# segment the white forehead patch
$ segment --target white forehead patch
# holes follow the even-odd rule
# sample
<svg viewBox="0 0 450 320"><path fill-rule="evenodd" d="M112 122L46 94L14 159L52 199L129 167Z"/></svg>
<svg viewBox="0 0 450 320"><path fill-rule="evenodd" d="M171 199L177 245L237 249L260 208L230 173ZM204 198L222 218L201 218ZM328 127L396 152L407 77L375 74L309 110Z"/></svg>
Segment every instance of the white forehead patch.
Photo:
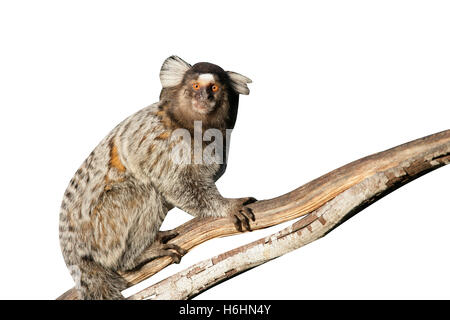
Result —
<svg viewBox="0 0 450 320"><path fill-rule="evenodd" d="M198 78L198 80L206 82L210 82L214 81L214 77L213 74L209 73L203 73L205 74L200 74Z"/></svg>

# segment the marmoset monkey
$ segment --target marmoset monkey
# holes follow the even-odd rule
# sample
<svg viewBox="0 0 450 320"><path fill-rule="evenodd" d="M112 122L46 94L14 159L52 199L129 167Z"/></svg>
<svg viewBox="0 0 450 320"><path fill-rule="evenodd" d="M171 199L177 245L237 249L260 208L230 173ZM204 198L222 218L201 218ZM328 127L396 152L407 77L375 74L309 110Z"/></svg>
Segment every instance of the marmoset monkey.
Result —
<svg viewBox="0 0 450 320"><path fill-rule="evenodd" d="M214 64L202 62L192 66L176 56L171 56L163 63L160 74L162 89L159 102L151 105L130 116L118 125L104 138L83 163L71 180L63 199L60 216L59 237L64 259L75 281L81 299L123 299L121 292L127 287L126 282L117 271L132 270L157 257L168 256L178 263L186 251L178 246L167 242L178 234L171 231L158 231L169 209L177 207L196 217L222 217L229 216L233 219L238 230L250 229L249 220L254 220L254 215L247 205L257 200L251 197L232 199L222 197L214 183L225 171L228 133L234 126L237 117L239 94L250 94L247 85L252 80L235 72L226 71ZM210 157L199 158L208 147L205 143L207 130L211 130L216 141L222 139L218 152ZM184 135L176 135L180 130L188 133L189 137L200 136L200 142L195 139L181 139ZM156 249L146 250L151 245Z"/></svg>

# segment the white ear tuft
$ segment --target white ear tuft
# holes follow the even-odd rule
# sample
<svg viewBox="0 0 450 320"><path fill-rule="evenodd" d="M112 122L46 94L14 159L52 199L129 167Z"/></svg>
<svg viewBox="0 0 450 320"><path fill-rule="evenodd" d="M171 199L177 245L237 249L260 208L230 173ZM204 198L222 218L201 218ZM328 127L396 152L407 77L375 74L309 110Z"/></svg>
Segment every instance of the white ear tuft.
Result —
<svg viewBox="0 0 450 320"><path fill-rule="evenodd" d="M191 68L191 65L183 60L177 56L173 55L166 59L163 64L161 68L160 75L160 80L163 88L176 86L176 85L180 84L184 76L185 72Z"/></svg>
<svg viewBox="0 0 450 320"><path fill-rule="evenodd" d="M247 83L251 83L253 81L252 80L238 73L233 72L231 71L227 71L228 76L229 75L231 83L232 88L238 93L241 94L248 95L250 91L247 85Z"/></svg>

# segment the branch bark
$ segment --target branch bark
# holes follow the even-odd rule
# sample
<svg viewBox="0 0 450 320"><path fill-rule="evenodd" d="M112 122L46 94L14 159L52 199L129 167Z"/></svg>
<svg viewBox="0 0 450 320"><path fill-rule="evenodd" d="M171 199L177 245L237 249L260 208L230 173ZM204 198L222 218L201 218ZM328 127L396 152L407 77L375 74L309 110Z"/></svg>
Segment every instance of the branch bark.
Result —
<svg viewBox="0 0 450 320"><path fill-rule="evenodd" d="M159 299L184 299L189 298L228 278L300 247L325 235L340 224L375 201L416 178L450 162L450 130L446 130L355 161L328 173L282 196L268 200L259 201L251 205L257 220L251 223L252 230L265 228L300 217L306 216L280 232L196 264L130 297L132 299L154 298ZM179 234L172 242L187 250L215 237L232 235L237 233L231 220L227 218L213 219L200 219L196 218L176 228ZM169 257L163 257L147 264L138 271L123 273L123 277L129 282L130 286L146 279L173 262ZM57 299L77 299L76 291L72 288Z"/></svg>

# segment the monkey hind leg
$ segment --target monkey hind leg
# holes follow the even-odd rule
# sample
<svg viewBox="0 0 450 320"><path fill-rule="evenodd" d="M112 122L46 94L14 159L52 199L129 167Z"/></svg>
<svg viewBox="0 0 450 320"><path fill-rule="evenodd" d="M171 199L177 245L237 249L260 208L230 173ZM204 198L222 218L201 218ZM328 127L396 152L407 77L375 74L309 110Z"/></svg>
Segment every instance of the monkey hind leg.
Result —
<svg viewBox="0 0 450 320"><path fill-rule="evenodd" d="M118 273L102 266L93 260L91 259L82 259L81 263L70 267L72 276L75 281L77 290L81 299L86 300L120 300L124 299L121 291L127 288L127 283L125 279L121 277Z"/></svg>

